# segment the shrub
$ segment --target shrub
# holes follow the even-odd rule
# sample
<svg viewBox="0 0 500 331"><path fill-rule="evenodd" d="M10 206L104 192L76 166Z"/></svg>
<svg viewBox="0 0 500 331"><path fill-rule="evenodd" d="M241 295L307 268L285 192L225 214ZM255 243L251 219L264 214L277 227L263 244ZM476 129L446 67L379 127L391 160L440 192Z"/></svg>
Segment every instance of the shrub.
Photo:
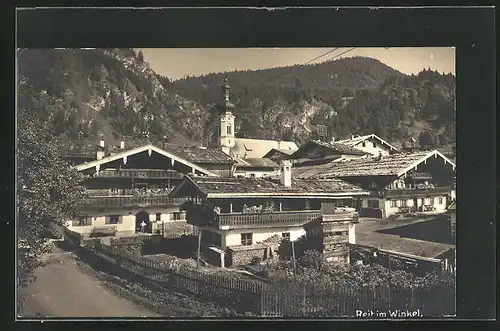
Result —
<svg viewBox="0 0 500 331"><path fill-rule="evenodd" d="M322 269L325 264L324 258L322 254L318 251L314 250L306 250L303 255L299 260L299 263L302 267L307 269L310 268L318 271Z"/></svg>
<svg viewBox="0 0 500 331"><path fill-rule="evenodd" d="M249 264L254 265L256 265L261 263L262 259L263 258L258 257L254 257L251 259L251 263Z"/></svg>

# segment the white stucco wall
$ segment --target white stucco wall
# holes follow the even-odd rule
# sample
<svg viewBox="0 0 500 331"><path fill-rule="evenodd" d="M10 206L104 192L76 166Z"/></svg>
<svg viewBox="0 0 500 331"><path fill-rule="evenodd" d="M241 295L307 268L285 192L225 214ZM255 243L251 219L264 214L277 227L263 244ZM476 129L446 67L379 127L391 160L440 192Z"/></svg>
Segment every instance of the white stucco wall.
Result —
<svg viewBox="0 0 500 331"><path fill-rule="evenodd" d="M150 208L127 210L109 210L102 212L94 211L86 213L91 221L91 225L84 226L72 225L73 222L67 222L66 227L73 231L81 233L90 233L94 227L116 227L118 232L127 231L135 231L136 221L136 214L142 211L148 212L150 221L153 225L153 231L157 229L163 222L167 223L172 222L185 222L185 216L183 219L176 221L170 218L170 213L179 212L179 207L170 207L168 208ZM111 215L120 215L122 220L119 224L106 224L106 219ZM156 222L156 213L162 214L160 216L160 222Z"/></svg>
<svg viewBox="0 0 500 331"><path fill-rule="evenodd" d="M383 205L385 208L386 217L396 214L401 206L401 200L406 200L406 207L416 207L418 208L422 206L422 199L424 199L424 204L429 205L430 203L429 198L422 198L418 197L417 200L417 206L414 206L414 199L410 199L406 198L405 199L401 198L391 199L396 201L396 207L391 207L392 204L390 200L385 201ZM447 199L447 195L441 195L441 196L434 196L434 207L436 208L436 212L442 212L446 211ZM442 197L442 203L439 203L439 198Z"/></svg>
<svg viewBox="0 0 500 331"><path fill-rule="evenodd" d="M80 233L90 233L93 229L97 227L101 228L106 227L116 227L118 232L135 231L135 215L121 215L121 222L117 224L106 224L106 220L110 216L102 216L92 217L91 225L81 226L74 226L70 223L67 228L73 231Z"/></svg>
<svg viewBox="0 0 500 331"><path fill-rule="evenodd" d="M377 156L378 156L381 152L383 156L388 155L389 155L390 148L385 145L384 145L377 140L369 139L368 139L364 141L365 143L365 147L363 147L363 142L358 143L355 147L361 150ZM374 143L375 141L375 145L374 147Z"/></svg>
<svg viewBox="0 0 500 331"><path fill-rule="evenodd" d="M285 232L290 232L290 238L292 241L296 240L305 234L305 230L301 225L296 227L271 228L255 229L243 229L222 231L222 244L224 249L228 246L236 246L241 245L241 233L253 233L253 242L251 243L255 244L268 238L274 235L280 235Z"/></svg>

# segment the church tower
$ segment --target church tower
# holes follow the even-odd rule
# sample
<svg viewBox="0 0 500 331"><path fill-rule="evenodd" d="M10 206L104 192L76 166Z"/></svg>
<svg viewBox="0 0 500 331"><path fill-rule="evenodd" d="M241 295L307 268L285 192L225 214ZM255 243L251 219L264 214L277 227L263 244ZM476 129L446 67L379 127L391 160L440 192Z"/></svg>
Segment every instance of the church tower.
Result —
<svg viewBox="0 0 500 331"><path fill-rule="evenodd" d="M235 117L232 112L235 108L234 104L231 103L229 98L230 90L230 86L228 86L227 77L224 81L223 92L223 100L220 106L220 115L219 138L219 144L222 149L222 151L229 155L231 150L235 145L235 130L234 121Z"/></svg>

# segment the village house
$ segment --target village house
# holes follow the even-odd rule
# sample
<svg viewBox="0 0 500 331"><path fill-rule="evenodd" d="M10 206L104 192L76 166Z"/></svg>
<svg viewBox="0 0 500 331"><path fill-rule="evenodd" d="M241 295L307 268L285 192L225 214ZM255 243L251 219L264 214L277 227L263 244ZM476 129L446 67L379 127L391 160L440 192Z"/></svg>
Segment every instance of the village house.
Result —
<svg viewBox="0 0 500 331"><path fill-rule="evenodd" d="M395 153L399 152L398 149L393 146L381 138L374 134L369 134L371 135L357 136L352 135L350 139L336 141L336 143L357 149L368 153L374 156L380 156L378 155L386 156Z"/></svg>
<svg viewBox="0 0 500 331"><path fill-rule="evenodd" d="M296 151L292 149L287 150L272 148L269 152L264 155L263 158L267 158L277 162L284 160L290 159L290 155L291 155Z"/></svg>
<svg viewBox="0 0 500 331"><path fill-rule="evenodd" d="M312 140L300 146L298 150L291 154L289 158L295 166L302 166L325 163L336 161L336 162L344 160L357 159L370 156L372 155L368 153L349 146L332 142L326 142L318 140Z"/></svg>
<svg viewBox="0 0 500 331"><path fill-rule="evenodd" d="M339 178L371 191L370 197L364 197L359 216L384 218L399 214L407 214L415 212L428 213L444 213L452 190L451 186L455 172L455 164L438 151L434 150L409 153L399 153L391 155L366 158L298 167L294 167L292 177L302 179L318 179Z"/></svg>
<svg viewBox="0 0 500 331"><path fill-rule="evenodd" d="M348 250L346 246L349 241L355 242L354 236L355 206L359 204L360 197L370 194L366 191L339 179L320 180L291 180L291 163L283 160L280 179L262 178L223 178L186 176L169 196L173 198L189 197L191 201L182 206L187 212L187 222L197 227L200 231L204 255L214 264L222 266L249 264L254 258L269 259L276 257L276 246L281 240L294 241L309 233L317 234L327 257L348 262ZM316 231L307 230L307 226L312 223L316 224ZM323 241L324 236L336 242L336 247L328 240ZM336 222L335 226L329 225Z"/></svg>
<svg viewBox="0 0 500 331"><path fill-rule="evenodd" d="M235 165L234 177L240 177L257 178L274 176L279 173L279 165L271 159L265 158L249 158L245 159L237 159L237 163Z"/></svg>
<svg viewBox="0 0 500 331"><path fill-rule="evenodd" d="M172 199L167 196L182 179L185 174L196 176L231 176L235 161L218 149L205 149L168 145L168 150L149 144L128 149L121 143L119 148L106 147L102 138L95 153L94 159L74 166L75 169L86 176L85 182L86 194L77 218L66 223L66 229L78 235L83 239L96 235L133 236L139 232L165 234L165 230L171 222L185 223L185 214L179 210L179 206L183 203L184 199Z"/></svg>

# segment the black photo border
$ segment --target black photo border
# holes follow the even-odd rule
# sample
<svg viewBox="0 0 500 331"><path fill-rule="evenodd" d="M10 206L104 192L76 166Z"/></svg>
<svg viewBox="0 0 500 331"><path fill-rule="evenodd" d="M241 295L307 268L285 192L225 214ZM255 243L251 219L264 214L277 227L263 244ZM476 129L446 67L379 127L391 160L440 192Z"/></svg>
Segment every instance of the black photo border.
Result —
<svg viewBox="0 0 500 331"><path fill-rule="evenodd" d="M345 7L335 8L324 7L320 8L291 8L274 10L250 8L238 8L102 9L33 9L16 11L17 48L92 47L100 48L205 47L399 47L456 46L457 108L457 194L461 202L458 206L457 243L457 319L494 319L496 314L496 270L495 219L496 204L495 137L495 11L493 7L457 8L363 8ZM14 252L14 228L11 223L7 240L2 241L4 252ZM2 133L14 133L15 111L13 116ZM246 328L243 324L235 322L223 322L231 328ZM69 325L47 322L43 324L55 329ZM327 326L331 322L317 321L314 327ZM198 327L199 322L182 324L187 328ZM148 327L163 327L158 323L151 323ZM16 183L10 182L5 186L12 189ZM14 62L5 64L12 70ZM126 323L111 322L118 327ZM15 280L11 278L6 281L13 285ZM277 326L288 322L272 322ZM253 327L260 327L257 321Z"/></svg>

